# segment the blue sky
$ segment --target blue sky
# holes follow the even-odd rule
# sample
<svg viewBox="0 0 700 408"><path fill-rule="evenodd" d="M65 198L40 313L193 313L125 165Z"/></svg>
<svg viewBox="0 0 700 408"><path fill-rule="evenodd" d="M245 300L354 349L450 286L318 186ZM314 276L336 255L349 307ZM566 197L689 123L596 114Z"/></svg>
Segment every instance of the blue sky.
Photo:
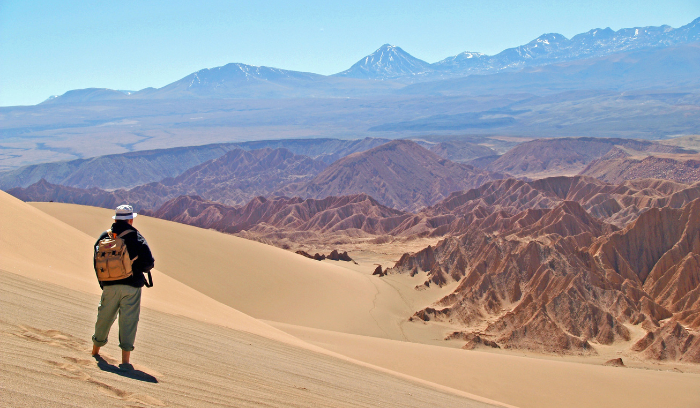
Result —
<svg viewBox="0 0 700 408"><path fill-rule="evenodd" d="M433 1L279 1L251 2L229 1L28 1L0 0L0 106L37 104L49 96L73 89L92 87L137 90L148 86L161 87L197 70L235 62L326 74L339 73L386 42L397 45L417 57L432 63L467 50L491 54L526 43L544 33L555 32L570 37L593 28L619 28L667 24L673 27L682 26L700 16L700 0L655 1L601 0L575 1L525 0Z"/></svg>

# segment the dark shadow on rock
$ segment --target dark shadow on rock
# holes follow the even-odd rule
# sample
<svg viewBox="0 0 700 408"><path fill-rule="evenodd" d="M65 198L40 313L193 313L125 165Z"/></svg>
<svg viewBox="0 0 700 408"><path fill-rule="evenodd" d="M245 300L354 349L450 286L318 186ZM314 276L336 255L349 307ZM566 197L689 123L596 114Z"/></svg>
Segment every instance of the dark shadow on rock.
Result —
<svg viewBox="0 0 700 408"><path fill-rule="evenodd" d="M97 366L103 371L113 373L128 378L140 381L152 383L158 383L157 378L147 373L136 369L130 364L121 364L117 366L109 363L100 356L96 355L94 357L97 362Z"/></svg>

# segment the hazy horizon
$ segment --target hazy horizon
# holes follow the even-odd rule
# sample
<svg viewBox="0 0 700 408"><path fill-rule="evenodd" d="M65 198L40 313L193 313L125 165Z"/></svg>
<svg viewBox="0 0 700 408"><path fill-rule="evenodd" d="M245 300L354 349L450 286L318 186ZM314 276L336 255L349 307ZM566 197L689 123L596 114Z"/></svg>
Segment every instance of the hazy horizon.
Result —
<svg viewBox="0 0 700 408"><path fill-rule="evenodd" d="M3 2L0 6L0 78L0 106L32 105L69 90L94 87L127 90L161 87L198 70L234 62L330 75L344 70L385 43L397 45L416 57L431 63L467 51L495 54L505 49L524 44L545 33L557 32L567 37L596 28L619 28L667 25L677 28L700 16L700 5L692 1L679 1L671 6L649 1L612 3L595 0L560 7L548 0L512 2L447 2L436 6L418 2L362 2L349 5L327 4L313 1L291 4L273 1L263 9L255 5L215 1L201 6L183 2L142 4L96 5L86 2L61 3L50 1L29 4L13 1Z"/></svg>

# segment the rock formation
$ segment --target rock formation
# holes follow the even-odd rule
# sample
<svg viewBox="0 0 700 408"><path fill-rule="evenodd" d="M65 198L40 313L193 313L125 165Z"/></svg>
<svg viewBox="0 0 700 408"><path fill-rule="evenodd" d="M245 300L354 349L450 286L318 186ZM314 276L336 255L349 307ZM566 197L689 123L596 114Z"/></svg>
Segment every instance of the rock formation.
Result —
<svg viewBox="0 0 700 408"><path fill-rule="evenodd" d="M368 234L383 234L392 230L403 221L413 215L383 206L367 195L358 195L339 197L328 197L323 200L279 197L269 199L258 197L242 207L230 207L196 197L184 196L171 200L151 215L156 217L207 228L213 228L224 232L235 233L245 230L262 232L270 230L305 231L319 233L354 230Z"/></svg>
<svg viewBox="0 0 700 408"><path fill-rule="evenodd" d="M457 163L468 163L473 160L477 160L484 157L491 157L497 155L496 151L488 147L481 145L464 141L452 140L454 141L441 142L427 147L431 151L439 156Z"/></svg>
<svg viewBox="0 0 700 408"><path fill-rule="evenodd" d="M337 261L354 262L348 254L346 250L342 254L337 250L333 250L328 256L321 254L317 253L313 256L306 252L302 250L297 250L295 253L311 259L317 260L321 261L327 259Z"/></svg>
<svg viewBox="0 0 700 408"><path fill-rule="evenodd" d="M188 170L171 181L165 179L162 183L173 188L177 192L169 197L184 195L197 195L207 199L228 205L242 205L248 202L256 196L265 196L289 183L309 180L325 168L326 164L319 160L315 160L306 156L296 155L284 148L271 149L265 148L251 151L235 149L214 160L203 163Z"/></svg>
<svg viewBox="0 0 700 408"><path fill-rule="evenodd" d="M317 198L365 193L369 195L385 206L408 211L414 211L437 202L446 197L452 192L477 187L488 181L503 178L502 174L492 173L463 164L459 164L440 157L414 142L406 140L397 140L360 153L352 154L334 163L309 182L283 188L278 192L283 195Z"/></svg>
<svg viewBox="0 0 700 408"><path fill-rule="evenodd" d="M685 154L634 154L619 148L613 148L603 157L590 163L580 174L590 176L611 183L621 183L627 180L656 178L688 184L693 184L700 181L700 156Z"/></svg>
<svg viewBox="0 0 700 408"><path fill-rule="evenodd" d="M622 227L634 220L648 208L672 207L679 208L700 196L700 185L688 185L669 181L652 179L627 181L621 184L611 184L585 176L565 177L561 176L528 181L514 179L494 180L472 190L453 193L444 200L422 211L426 219L441 220L442 226L437 229L456 231L477 220L495 217L510 216L527 209L550 209L565 201L576 201L592 216L617 226Z"/></svg>
<svg viewBox="0 0 700 408"><path fill-rule="evenodd" d="M675 153L692 153L681 148L643 140L608 138L596 138L588 137L572 138L544 139L539 139L520 144L489 164L485 168L490 171L506 173L516 176L540 177L558 175L570 175L577 174L585 168L591 162L604 156L612 149L618 146L627 149L644 152Z"/></svg>
<svg viewBox="0 0 700 408"><path fill-rule="evenodd" d="M111 208L120 203L129 203L139 210L146 209L156 210L168 201L182 195L196 195L225 205L243 205L258 195L268 195L289 183L296 183L310 179L326 167L326 163L305 156L295 155L285 148L272 149L268 148L249 151L238 148L228 152L222 156L202 163L188 170L176 177L142 185L126 190L105 191L96 188L84 189L55 185L41 181L24 189L16 188L7 191L25 201L54 201L97 206Z"/></svg>
<svg viewBox="0 0 700 408"><path fill-rule="evenodd" d="M700 199L696 199L679 208L651 208L622 230L591 216L578 202L566 201L552 209L535 210L529 209L512 216L491 217L491 222L472 223L461 236L451 236L414 254L405 254L387 273L427 273L426 286L442 286L451 281L460 282L455 290L431 306L416 312L414 319L442 321L465 327L465 339L475 332L504 348L522 348L554 353L583 354L595 353L595 345L631 341L631 333L625 325L639 325L649 332L631 348L649 358L700 361Z"/></svg>
<svg viewBox="0 0 700 408"><path fill-rule="evenodd" d="M625 365L622 359L623 358L617 358L613 359L606 361L603 365L607 366L618 367L625 367Z"/></svg>
<svg viewBox="0 0 700 408"><path fill-rule="evenodd" d="M44 178L26 188L13 188L6 191L12 195L23 201L54 202L72 203L107 208L115 208L119 205L125 203L130 203L134 206L135 210L140 211L144 208L149 208L141 205L141 201L144 197L140 195L132 195L129 191L125 190L107 191L96 188L91 188L87 189L57 185L49 183Z"/></svg>
<svg viewBox="0 0 700 408"><path fill-rule="evenodd" d="M470 333L458 331L452 333L444 338L446 340L451 340L458 339L466 341L466 344L462 348L466 350L472 350L476 348L481 345L488 347L495 348L500 348L500 346L495 342L482 337L483 336L475 333Z"/></svg>
<svg viewBox="0 0 700 408"><path fill-rule="evenodd" d="M632 350L639 352L645 358L657 360L671 360L687 362L700 363L700 332L697 330L691 330L685 327L674 318L657 329L649 332L641 339L633 345Z"/></svg>

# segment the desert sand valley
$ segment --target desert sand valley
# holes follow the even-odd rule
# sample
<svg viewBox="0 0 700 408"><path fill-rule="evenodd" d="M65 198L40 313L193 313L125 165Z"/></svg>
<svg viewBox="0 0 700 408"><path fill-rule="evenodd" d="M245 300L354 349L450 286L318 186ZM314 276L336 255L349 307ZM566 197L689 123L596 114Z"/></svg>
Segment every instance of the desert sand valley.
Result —
<svg viewBox="0 0 700 408"><path fill-rule="evenodd" d="M138 225L162 260L154 277L157 285L145 293L136 380L111 373L109 360L100 368L89 355L89 335L99 290L89 263L91 242L111 215L111 210L56 203L26 204L3 194L2 226L3 334L4 338L3 383L8 385L2 397L17 404L42 402L45 406L88 405L99 399L106 406L191 406L201 404L231 404L237 406L486 406L546 407L573 406L696 406L700 376L697 365L634 360L612 348L594 358L558 357L528 352L496 352L484 349L465 350L441 340L446 327L407 322L407 312L436 300L412 289L422 278L399 276L387 281L371 275L371 265L339 266L337 261L314 261L284 250L213 231L146 217ZM608 357L622 355L627 368L603 366ZM39 257L33 248L46 244L48 236L53 244ZM108 355L117 356L117 347L107 346ZM162 246L165 237L173 237L168 249ZM555 394L546 391L554 387L563 391Z"/></svg>

